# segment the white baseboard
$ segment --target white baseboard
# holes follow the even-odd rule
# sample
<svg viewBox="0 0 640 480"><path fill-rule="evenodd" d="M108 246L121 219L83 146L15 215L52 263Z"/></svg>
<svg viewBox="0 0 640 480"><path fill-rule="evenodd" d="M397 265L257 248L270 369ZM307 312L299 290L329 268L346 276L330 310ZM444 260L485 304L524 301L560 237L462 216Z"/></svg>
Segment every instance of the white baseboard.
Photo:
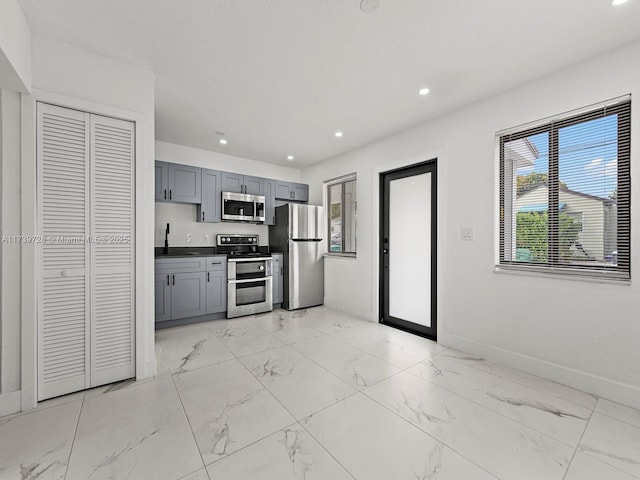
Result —
<svg viewBox="0 0 640 480"><path fill-rule="evenodd" d="M484 344L453 334L445 334L438 337L438 342L442 345L480 356L488 360L503 364L577 389L597 396L636 408L640 408L640 388L636 386L568 367L500 348L492 345Z"/></svg>
<svg viewBox="0 0 640 480"><path fill-rule="evenodd" d="M22 395L21 391L12 392L3 394L0 394L0 417L11 414L16 413L21 411L21 399Z"/></svg>
<svg viewBox="0 0 640 480"><path fill-rule="evenodd" d="M352 315L365 320L374 322L378 321L373 319L373 314L370 309L366 309L356 308L352 305L348 305L337 302L329 302L325 301L324 305L329 308Z"/></svg>

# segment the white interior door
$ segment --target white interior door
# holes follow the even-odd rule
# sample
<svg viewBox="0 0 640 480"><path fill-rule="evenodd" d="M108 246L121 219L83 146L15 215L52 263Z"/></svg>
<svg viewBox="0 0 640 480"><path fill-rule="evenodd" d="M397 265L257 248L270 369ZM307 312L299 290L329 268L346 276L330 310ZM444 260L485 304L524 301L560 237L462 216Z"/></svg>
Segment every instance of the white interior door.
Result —
<svg viewBox="0 0 640 480"><path fill-rule="evenodd" d="M390 181L389 204L389 282L389 315L426 327L431 327L431 172Z"/></svg>

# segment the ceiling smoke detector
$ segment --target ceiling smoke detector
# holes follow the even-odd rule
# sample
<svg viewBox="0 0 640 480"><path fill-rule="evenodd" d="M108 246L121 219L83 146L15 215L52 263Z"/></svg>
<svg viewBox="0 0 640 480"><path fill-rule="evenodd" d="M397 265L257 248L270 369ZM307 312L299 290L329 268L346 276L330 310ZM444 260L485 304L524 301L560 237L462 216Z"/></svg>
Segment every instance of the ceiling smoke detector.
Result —
<svg viewBox="0 0 640 480"><path fill-rule="evenodd" d="M372 13L378 10L380 6L380 0L362 0L360 4L360 8L362 12L367 13Z"/></svg>

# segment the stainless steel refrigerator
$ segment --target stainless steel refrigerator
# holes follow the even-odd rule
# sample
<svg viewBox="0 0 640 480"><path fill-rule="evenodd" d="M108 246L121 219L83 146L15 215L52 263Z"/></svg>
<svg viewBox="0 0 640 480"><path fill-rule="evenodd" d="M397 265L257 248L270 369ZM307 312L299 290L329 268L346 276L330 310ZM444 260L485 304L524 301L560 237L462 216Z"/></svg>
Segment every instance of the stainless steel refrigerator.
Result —
<svg viewBox="0 0 640 480"><path fill-rule="evenodd" d="M269 244L272 252L283 252L283 308L291 310L324 304L324 271L323 258L325 251L323 224L323 208L319 206L291 203L276 207L275 225L269 227Z"/></svg>

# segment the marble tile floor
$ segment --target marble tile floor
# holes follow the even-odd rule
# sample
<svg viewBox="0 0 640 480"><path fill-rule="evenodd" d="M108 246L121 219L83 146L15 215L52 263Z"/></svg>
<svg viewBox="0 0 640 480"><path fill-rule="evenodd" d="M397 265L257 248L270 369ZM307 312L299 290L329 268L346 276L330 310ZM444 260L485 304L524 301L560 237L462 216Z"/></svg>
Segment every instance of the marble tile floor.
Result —
<svg viewBox="0 0 640 480"><path fill-rule="evenodd" d="M41 402L34 411L0 418L0 480L98 479L281 480L640 480L640 411L507 367L484 360L386 326L366 322L325 307L290 312L279 310L271 313L156 331L157 376L149 380L122 382Z"/></svg>

